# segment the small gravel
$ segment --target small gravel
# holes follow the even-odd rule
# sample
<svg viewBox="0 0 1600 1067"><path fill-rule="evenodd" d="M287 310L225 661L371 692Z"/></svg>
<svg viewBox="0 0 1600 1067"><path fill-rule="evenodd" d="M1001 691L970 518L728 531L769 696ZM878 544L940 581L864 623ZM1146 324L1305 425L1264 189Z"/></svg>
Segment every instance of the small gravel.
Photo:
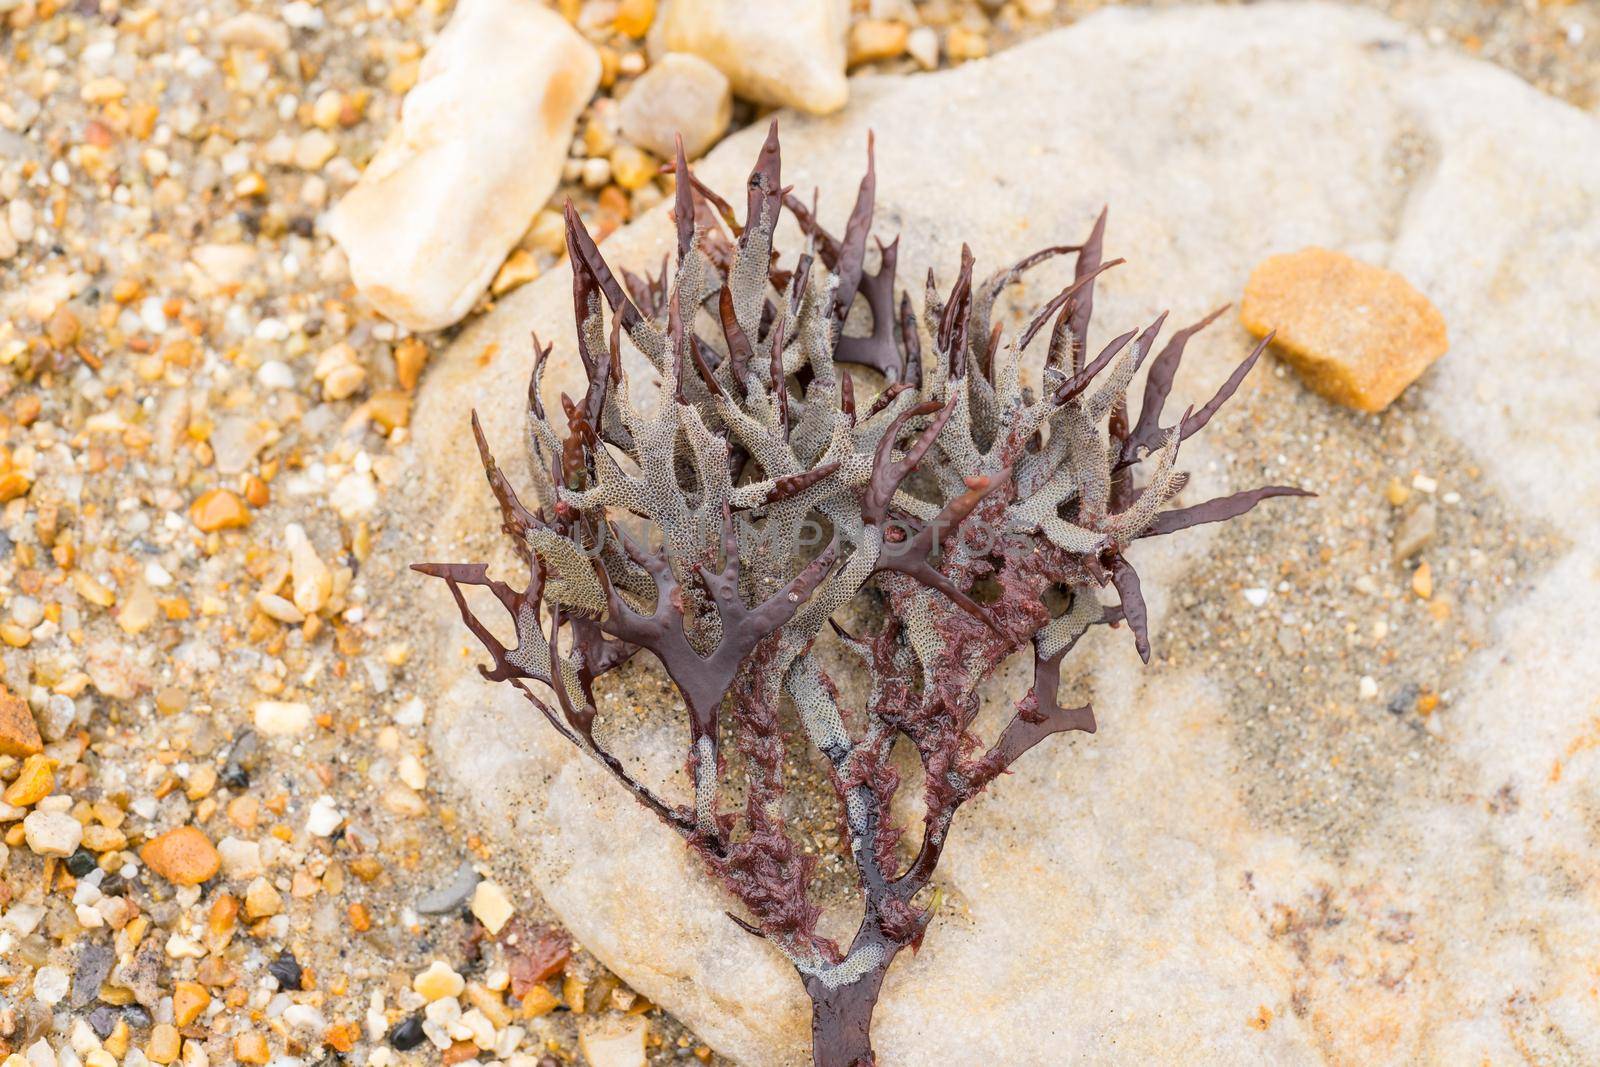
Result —
<svg viewBox="0 0 1600 1067"><path fill-rule="evenodd" d="M410 1062L493 1060L520 1067L572 1062L606 1034L657 1064L716 1061L708 1047L570 943L518 871L505 869L434 783L426 731L430 681L409 671L416 620L407 578L375 562L374 546L396 544L385 501L406 487L410 406L432 356L457 333L410 337L361 301L321 220L377 152L450 9L450 0L271 0L244 10L234 2L0 1L0 600L0 1025L0 1054L35 1064ZM1282 508L1288 524L1230 523L1251 571L1198 574L1163 654L1208 666L1259 665L1233 714L1246 755L1278 767L1280 788L1249 799L1268 818L1310 820L1334 851L1358 847L1377 810L1422 781L1428 734L1446 729L1454 673L1506 594L1545 558L1551 534L1519 526L1442 437L1394 440L1354 418L1336 443L1344 472L1371 496L1362 514ZM603 88L579 122L562 188L600 239L668 194L658 154L621 136L621 99L652 66L641 38L655 5L628 3L623 34L615 0L564 0L558 5L602 51ZM1600 9L1591 4L1504 4L1487 0L1371 0L1429 37L1491 60L1583 109L1600 103ZM986 56L1106 5L1102 0L854 3L856 70L910 73ZM534 219L474 313L551 269L563 252L559 214L547 208ZM1319 544L1371 540L1393 568L1351 575L1317 554ZM1301 672L1350 701L1317 717L1283 713ZM1352 612L1349 633L1305 628L1301 620L1334 607ZM1243 455L1272 455L1260 442L1297 428L1261 426ZM1272 479L1315 485L1318 470L1271 470ZM758 118L750 104L733 102L731 129Z"/></svg>

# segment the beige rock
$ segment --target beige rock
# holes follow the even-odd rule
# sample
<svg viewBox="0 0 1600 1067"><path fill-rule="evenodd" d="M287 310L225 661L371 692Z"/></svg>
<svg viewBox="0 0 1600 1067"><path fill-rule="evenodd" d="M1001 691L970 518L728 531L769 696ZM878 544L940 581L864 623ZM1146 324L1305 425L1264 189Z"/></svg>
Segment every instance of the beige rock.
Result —
<svg viewBox="0 0 1600 1067"><path fill-rule="evenodd" d="M311 129L300 135L295 141L292 152L292 162L299 168L310 171L320 170L338 151L337 141L328 133L320 129Z"/></svg>
<svg viewBox="0 0 1600 1067"><path fill-rule="evenodd" d="M670 0L656 22L650 39L664 51L694 53L726 74L736 95L758 103L786 106L821 115L842 109L849 93L845 72L849 6L847 0Z"/></svg>
<svg viewBox="0 0 1600 1067"><path fill-rule="evenodd" d="M331 595L333 584L332 573L317 553L306 534L304 528L297 523L291 523L285 529L285 540L291 559L292 597L294 605L308 615L317 613L326 606Z"/></svg>
<svg viewBox="0 0 1600 1067"><path fill-rule="evenodd" d="M897 20L869 19L858 20L851 26L848 42L848 64L852 66L896 57L905 53L909 42L910 28L906 23Z"/></svg>
<svg viewBox="0 0 1600 1067"><path fill-rule="evenodd" d="M498 884L488 881L482 881L476 886L470 905L471 912L489 931L491 935L497 935L514 914L515 910L504 890Z"/></svg>
<svg viewBox="0 0 1600 1067"><path fill-rule="evenodd" d="M242 282L256 263L256 249L251 245L239 243L208 243L196 247L192 254L193 259L207 277L218 285L230 285Z"/></svg>
<svg viewBox="0 0 1600 1067"><path fill-rule="evenodd" d="M244 903L246 916L250 919L254 920L278 914L283 910L283 899L277 889L264 877L257 877L250 882L246 889Z"/></svg>
<svg viewBox="0 0 1600 1067"><path fill-rule="evenodd" d="M1097 343L1168 306L1186 323L1235 298L1265 255L1312 244L1349 249L1413 279L1450 321L1455 351L1413 387L1414 402L1385 416L1442 435L1522 528L1559 528L1555 548L1523 568L1475 647L1441 670L1440 736L1414 730L1384 709L1394 676L1374 659L1300 685L1270 712L1246 683L1257 665L1203 674L1179 660L1141 669L1121 632L1082 644L1073 697L1093 700L1102 722L1094 738L1053 739L961 814L938 878L946 904L921 949L890 972L874 1028L884 1064L1239 1064L1600 1062L1591 993L1600 927L1588 887L1600 883L1591 812L1600 784L1593 720L1600 677L1600 430L1592 413L1600 318L1600 134L1591 117L1548 100L1504 72L1428 46L1392 22L1352 8L1299 3L1100 14L969 67L913 79L857 79L851 109L827 121L784 119L784 183L821 189L823 222L840 228L854 196L868 128L876 128L881 219L893 215L901 236L901 276L915 299L930 265L948 286L961 240L972 241L981 272L1054 240L1077 241L1109 195L1108 253L1131 256L1096 289ZM720 1054L764 1067L805 1063L810 1015L792 967L723 916L729 905L680 842L503 686L487 686L472 668L482 657L440 588L412 666L447 686L428 714L437 778L508 864L514 859L581 943L636 990L684 1019ZM492 543L501 521L482 479L466 418L475 405L507 471L518 465L531 329L554 344L545 403L583 381L573 350L570 275L557 269L508 297L431 366L411 427L428 464L406 512L423 545L402 559L481 559L460 549ZM1222 418L1291 422L1307 443L1293 458L1327 477L1318 506L1360 513L1342 449L1371 428L1297 386L1258 369ZM1243 551L1238 532L1138 545L1158 648L1208 638L1178 600L1188 578L1207 566L1277 586L1276 559ZM1348 766L1319 768L1317 783L1360 814L1351 837L1331 841L1314 799L1281 788L1309 733L1369 724L1398 723L1380 745L1391 780ZM608 722L631 767L683 798L681 723L630 714ZM1224 319L1192 341L1173 404L1202 403L1250 345L1247 333ZM674 241L661 209L606 240L613 263L653 267ZM696 169L717 190L739 190L765 129L734 134ZM1185 466L1214 493L1246 487L1220 478L1210 430L1185 446ZM1053 293L1062 275L1044 270L1016 298L1027 307ZM1281 739L1284 763L1248 757L1252 731ZM1018 664L985 700L1003 706L1027 682ZM1383 537L1366 566L1395 575ZM1356 680L1371 673L1380 696L1358 704ZM1283 596L1259 608L1273 634ZM491 560L517 574L506 545Z"/></svg>
<svg viewBox="0 0 1600 1067"><path fill-rule="evenodd" d="M288 48L290 41L289 28L284 22L253 12L245 12L231 17L219 24L215 32L217 39L223 46L256 49L272 53L280 53Z"/></svg>
<svg viewBox="0 0 1600 1067"><path fill-rule="evenodd" d="M592 1023L580 1029L579 1048L588 1067L646 1067L645 1045L648 1029L647 1020L636 1016L618 1019L610 1018Z"/></svg>
<svg viewBox="0 0 1600 1067"><path fill-rule="evenodd" d="M256 702L253 708L253 721L257 730L267 735L297 735L309 729L313 720L311 708L303 702L289 702L264 700Z"/></svg>
<svg viewBox="0 0 1600 1067"><path fill-rule="evenodd" d="M724 134L731 116L732 97L728 78L711 63L695 55L674 52L663 56L634 82L619 108L620 131L629 141L663 159L671 160L675 155L675 136L681 136L687 158L696 160Z"/></svg>
<svg viewBox="0 0 1600 1067"><path fill-rule="evenodd" d="M120 628L130 635L142 633L152 625L158 617L159 609L155 596L148 586L140 582L135 585L118 610L116 620Z"/></svg>
<svg viewBox="0 0 1600 1067"><path fill-rule="evenodd" d="M1274 347L1312 389L1336 402L1367 412L1382 411L1448 348L1445 321L1439 311L1401 275L1326 249L1313 247L1298 252L1268 257L1250 274L1239 309L1242 323L1259 337L1274 331Z"/></svg>
<svg viewBox="0 0 1600 1067"><path fill-rule="evenodd" d="M23 821L25 839L31 851L38 855L49 857L62 857L71 855L77 848L82 839L83 827L75 818L64 812L38 810L27 815Z"/></svg>
<svg viewBox="0 0 1600 1067"><path fill-rule="evenodd" d="M255 603L262 613L277 621L292 625L297 625L305 621L305 613L289 600L279 595L262 591L257 593Z"/></svg>
<svg viewBox="0 0 1600 1067"><path fill-rule="evenodd" d="M937 32L930 26L918 26L909 33L906 44L906 50L923 70L931 70L937 68L940 50Z"/></svg>
<svg viewBox="0 0 1600 1067"><path fill-rule="evenodd" d="M400 123L356 185L333 210L328 229L346 253L355 284L381 312L412 330L442 329L466 314L557 184L576 120L599 81L599 55L558 14L534 0L464 0L422 62L418 84L405 96Z"/></svg>

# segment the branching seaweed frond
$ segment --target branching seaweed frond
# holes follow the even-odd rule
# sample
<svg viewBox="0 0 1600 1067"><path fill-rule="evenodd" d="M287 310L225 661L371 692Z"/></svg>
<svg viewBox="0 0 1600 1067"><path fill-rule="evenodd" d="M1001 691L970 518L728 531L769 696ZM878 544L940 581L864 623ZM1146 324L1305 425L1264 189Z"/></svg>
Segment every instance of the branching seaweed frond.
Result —
<svg viewBox="0 0 1600 1067"><path fill-rule="evenodd" d="M1204 428L1259 358L1259 346L1206 404L1163 426L1164 409L1187 341L1219 313L1176 332L1150 360L1166 318L1116 337L1091 358L1087 349L1095 286L1121 260L1103 260L1104 212L1081 243L1051 246L977 281L968 249L947 292L929 275L921 318L896 283L899 242L870 244L876 183L872 155L841 237L782 182L776 123L748 179L743 220L676 159L676 265L618 281L570 205L566 214L582 397L562 396L559 425L539 399L549 349L536 343L527 432L535 507L519 500L472 420L490 489L528 576L521 589L490 577L484 564L417 564L449 586L465 623L491 657L483 676L515 685L562 736L591 754L627 791L684 837L743 912L735 921L790 959L815 1003L815 1061L836 1067L873 1062L867 1027L880 982L897 953L920 944L931 914L923 902L959 808L1052 734L1097 729L1091 708L1060 703L1062 661L1092 625L1127 625L1141 658L1152 654L1142 588L1128 554L1138 540L1234 517L1295 488L1274 485L1174 508L1187 477L1176 466L1182 444ZM644 651L661 666L683 699L692 803L675 805L644 786L596 736L596 679ZM785 697L807 741L825 760L862 898L859 928L844 946L822 935L811 887L815 862L786 821ZM1001 662L1019 650L1032 655L1034 684L998 735L986 744L973 731L982 686ZM1009 335L994 313L1005 290L1042 261L1075 255L1073 278ZM913 851L890 813L900 782L890 751L904 738L922 766L924 827ZM872 683L864 708L848 709L816 650L825 633L859 657ZM511 617L517 644L506 647L473 612L463 588L484 587ZM858 600L881 608L882 629L859 639L840 630L835 618ZM624 369L623 337L661 378L654 396L636 395ZM785 209L797 219L805 244L785 267L772 239ZM1029 351L1049 330L1035 380L1023 373ZM1129 389L1149 360L1137 419L1130 414ZM856 390L876 376L883 387L864 404ZM857 305L871 326L845 332Z"/></svg>

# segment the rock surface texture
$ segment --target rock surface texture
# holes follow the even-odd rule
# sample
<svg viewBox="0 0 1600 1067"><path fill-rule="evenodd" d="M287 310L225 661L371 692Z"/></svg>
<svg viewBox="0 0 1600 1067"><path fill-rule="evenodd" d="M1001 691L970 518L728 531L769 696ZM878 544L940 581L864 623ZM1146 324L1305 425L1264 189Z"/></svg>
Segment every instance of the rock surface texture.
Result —
<svg viewBox="0 0 1600 1067"><path fill-rule="evenodd" d="M900 268L916 299L930 265L948 285L961 241L972 241L981 274L1046 244L1079 240L1103 202L1112 204L1106 254L1130 258L1096 289L1097 345L1169 306L1184 324L1236 298L1262 258L1316 244L1398 271L1428 294L1449 322L1453 351L1378 420L1337 408L1264 363L1214 428L1236 436L1228 467L1217 441L1184 443L1197 499L1259 483L1263 469L1322 496L1142 553L1156 662L1141 670L1125 631L1096 634L1063 682L1063 700L1093 699L1100 733L1050 742L961 815L939 874L947 898L921 952L891 972L875 1021L884 1064L1263 1063L1600 1063L1594 965L1600 957L1600 718L1600 476L1593 396L1600 303L1600 131L1593 120L1482 64L1432 49L1388 21L1354 10L1302 4L1101 15L986 62L918 79L857 82L850 112L828 120L783 120L783 180L803 195L822 184L822 218L839 232L875 128L881 235L901 232ZM524 867L496 875L531 880L581 941L639 992L676 1012L716 1049L747 1065L808 1063L806 998L783 960L725 918L727 904L679 842L522 703L470 670L478 651L441 593L432 650L444 688L431 721L438 755L478 820ZM561 271L516 293L464 335L433 375L413 425L426 471L413 516L435 558L508 560L465 419L475 405L504 464L520 434L531 330L556 344L546 403L576 383L569 277ZM639 669L601 714L621 747L661 782L680 773L682 742L648 711L659 692ZM1423 550L1433 587L1424 603L1389 545L1400 497L1438 492L1438 529ZM1246 350L1248 336L1227 316L1193 342L1176 393L1199 402ZM660 211L604 243L611 262L653 268L672 241ZM736 202L760 130L731 137L697 171ZM1015 302L1029 307L1052 295L1062 276L1042 270ZM1020 662L1009 675L1013 698L1029 680Z"/></svg>
<svg viewBox="0 0 1600 1067"><path fill-rule="evenodd" d="M417 85L406 96L399 125L331 216L329 230L345 252L355 284L380 311L411 330L432 330L452 324L467 313L558 183L576 119L598 83L601 65L596 51L556 13L533 0L464 0L422 62Z"/></svg>
<svg viewBox="0 0 1600 1067"><path fill-rule="evenodd" d="M1326 249L1315 247L1267 258L1252 271L1241 302L1240 319L1258 337L1274 332L1274 346L1313 389L1334 401L1367 412L1382 411L1448 348L1446 323L1436 308L1401 275Z"/></svg>
<svg viewBox="0 0 1600 1067"><path fill-rule="evenodd" d="M844 107L850 89L845 75L849 6L846 0L670 0L659 16L651 35L652 46L665 51L695 54L720 69L730 80L734 94L757 103L785 106L823 115Z"/></svg>

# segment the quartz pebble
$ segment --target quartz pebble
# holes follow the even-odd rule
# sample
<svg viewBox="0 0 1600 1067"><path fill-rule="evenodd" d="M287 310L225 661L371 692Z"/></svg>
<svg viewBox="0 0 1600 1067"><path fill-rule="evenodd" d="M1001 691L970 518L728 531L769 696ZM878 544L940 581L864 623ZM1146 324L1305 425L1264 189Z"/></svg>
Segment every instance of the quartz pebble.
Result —
<svg viewBox="0 0 1600 1067"><path fill-rule="evenodd" d="M216 846L220 856L223 871L228 878L250 878L260 875L264 870L259 843L228 836L218 841Z"/></svg>
<svg viewBox="0 0 1600 1067"><path fill-rule="evenodd" d="M382 313L412 330L436 330L457 321L470 309L558 182L576 118L600 79L600 62L596 51L555 12L526 0L463 0L422 63L417 84L403 103L400 124L329 219L329 231L345 252L355 284Z"/></svg>
<svg viewBox="0 0 1600 1067"><path fill-rule="evenodd" d="M48 1007L53 1007L65 998L69 988L70 980L66 970L53 966L40 967L33 977L33 994L36 999Z"/></svg>
<svg viewBox="0 0 1600 1067"><path fill-rule="evenodd" d="M326 606L332 591L333 580L331 571L319 556L300 523L291 523L285 529L285 541L290 554L294 605L307 615L316 614Z"/></svg>
<svg viewBox="0 0 1600 1067"><path fill-rule="evenodd" d="M686 157L692 160L705 153L724 133L731 117L732 99L729 80L716 66L697 55L673 52L664 55L635 81L619 108L620 131L630 142L667 161L675 158L675 137L681 136Z"/></svg>
<svg viewBox="0 0 1600 1067"><path fill-rule="evenodd" d="M215 32L216 39L224 46L257 49L274 54L286 51L290 44L289 28L282 22L251 11L232 16L219 24Z"/></svg>
<svg viewBox="0 0 1600 1067"><path fill-rule="evenodd" d="M220 286L236 285L244 281L257 258L255 247L241 243L211 243L198 246L191 254L194 262L209 279Z"/></svg>
<svg viewBox="0 0 1600 1067"><path fill-rule="evenodd" d="M257 701L253 708L253 721L257 730L264 734L276 736L300 735L309 729L313 720L311 708L306 703L269 700Z"/></svg>
<svg viewBox="0 0 1600 1067"><path fill-rule="evenodd" d="M579 1047L590 1067L645 1067L646 1061L645 1045L648 1032L648 1023L642 1018L629 1017L618 1019L609 1019L589 1024L580 1030Z"/></svg>
<svg viewBox="0 0 1600 1067"><path fill-rule="evenodd" d="M668 51L694 53L726 74L736 95L760 104L787 106L823 115L843 108L849 94L845 71L849 6L846 0L671 0L657 19L660 42Z"/></svg>
<svg viewBox="0 0 1600 1067"><path fill-rule="evenodd" d="M344 821L344 817L335 804L332 797L322 795L313 804L307 816L306 831L312 836L326 838L333 834Z"/></svg>
<svg viewBox="0 0 1600 1067"><path fill-rule="evenodd" d="M42 856L64 857L70 855L78 848L83 836L83 826L70 815L63 812L36 810L28 815L23 822L26 843L31 851Z"/></svg>

